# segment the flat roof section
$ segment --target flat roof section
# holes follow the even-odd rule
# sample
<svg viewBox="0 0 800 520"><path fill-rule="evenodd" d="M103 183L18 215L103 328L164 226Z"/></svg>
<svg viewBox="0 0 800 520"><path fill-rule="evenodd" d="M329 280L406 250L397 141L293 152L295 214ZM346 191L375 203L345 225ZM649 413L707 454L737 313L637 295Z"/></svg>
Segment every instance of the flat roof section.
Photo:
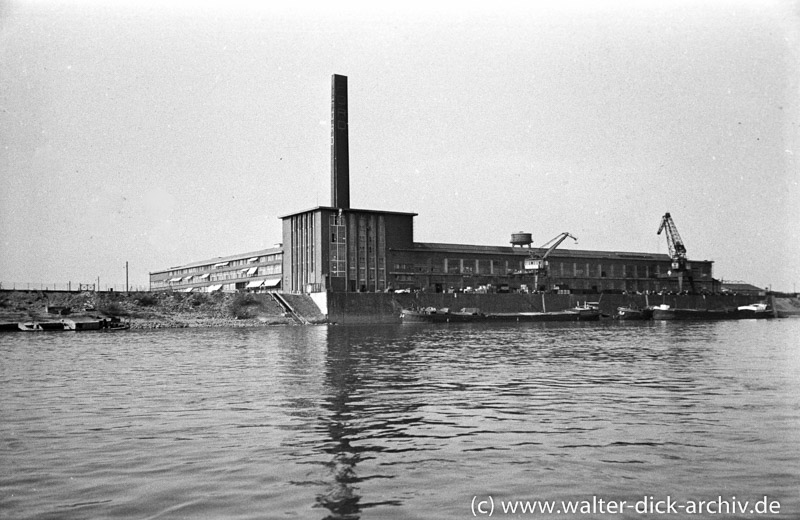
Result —
<svg viewBox="0 0 800 520"><path fill-rule="evenodd" d="M506 246L490 246L459 244L429 243L415 243L412 248L393 249L393 251L422 252L434 253L432 252L460 254L496 254L527 256L531 253L543 254L548 250L541 248L525 248ZM622 260L629 260L670 261L670 255L658 253L646 253L615 251L600 251L557 248L550 253L550 258L561 258L565 257L595 259L602 258ZM708 260L690 260L690 261L713 263Z"/></svg>
<svg viewBox="0 0 800 520"><path fill-rule="evenodd" d="M418 216L418 213L404 212L392 211L374 210L350 208L345 209L326 206L318 206L312 208L280 216L279 219L284 219L301 214L315 212L321 210L327 210L337 212L341 211L344 213L361 213L384 214L412 216Z"/></svg>
<svg viewBox="0 0 800 520"><path fill-rule="evenodd" d="M249 261L261 256L272 254L278 254L283 252L283 248L270 248L261 250L244 253L222 257L218 257L177 266L174 266L166 269L150 272L151 275L165 273L179 269L191 268L208 265L211 266L225 264L235 260L247 259Z"/></svg>

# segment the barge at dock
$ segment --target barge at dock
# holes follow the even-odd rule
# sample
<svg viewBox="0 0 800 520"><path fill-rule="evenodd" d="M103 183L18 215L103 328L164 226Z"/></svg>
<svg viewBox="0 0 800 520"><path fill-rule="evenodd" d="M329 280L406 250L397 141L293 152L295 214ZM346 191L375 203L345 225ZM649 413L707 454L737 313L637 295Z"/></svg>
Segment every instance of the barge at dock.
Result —
<svg viewBox="0 0 800 520"><path fill-rule="evenodd" d="M773 318L775 315L773 310L769 305L762 303L756 303L735 308L713 309L696 309L672 308L667 305L661 305L653 308L653 319L658 320L727 320L750 319L762 319Z"/></svg>
<svg viewBox="0 0 800 520"><path fill-rule="evenodd" d="M0 324L0 332L55 332L74 331L78 332L83 331L117 331L128 330L132 327L129 321L124 321L114 317L115 318L91 319L64 319L57 321L39 321L37 320L14 323L4 323Z"/></svg>
<svg viewBox="0 0 800 520"><path fill-rule="evenodd" d="M401 321L408 323L456 323L489 322L497 323L504 322L550 322L573 321L595 321L600 319L600 309L593 306L585 305L562 311L550 312L531 312L497 313L484 314L475 308L464 308L459 311L452 312L447 308L437 309L432 307L421 309L404 309L401 314Z"/></svg>

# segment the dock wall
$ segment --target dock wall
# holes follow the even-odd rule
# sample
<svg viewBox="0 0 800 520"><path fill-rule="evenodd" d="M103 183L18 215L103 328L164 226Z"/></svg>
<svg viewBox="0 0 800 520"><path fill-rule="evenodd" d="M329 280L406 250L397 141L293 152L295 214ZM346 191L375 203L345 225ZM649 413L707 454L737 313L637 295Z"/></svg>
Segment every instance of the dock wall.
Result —
<svg viewBox="0 0 800 520"><path fill-rule="evenodd" d="M674 308L719 309L736 307L760 301L763 297L744 295L637 295L611 294L581 295L510 293L504 294L426 293L404 294L380 293L328 293L326 302L328 321L341 324L360 323L399 323L402 308L419 307L449 308L455 310L472 307L486 313L513 312L549 312L566 310L588 301L598 303L603 314L613 315L619 306L636 306L641 308L651 305L667 304Z"/></svg>

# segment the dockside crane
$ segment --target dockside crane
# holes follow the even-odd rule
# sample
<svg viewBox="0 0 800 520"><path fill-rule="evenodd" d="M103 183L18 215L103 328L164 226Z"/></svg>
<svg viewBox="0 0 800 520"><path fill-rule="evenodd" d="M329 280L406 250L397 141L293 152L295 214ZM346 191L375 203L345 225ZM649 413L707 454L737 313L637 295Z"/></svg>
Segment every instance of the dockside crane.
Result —
<svg viewBox="0 0 800 520"><path fill-rule="evenodd" d="M534 274L534 286L538 291L538 282L540 276L544 277L548 275L549 271L549 263L547 259L552 252L567 238L571 238L577 242L577 238L567 232L563 232L546 243L542 245L540 249L547 248L545 252L540 255L532 253L524 262L524 268L525 272Z"/></svg>
<svg viewBox="0 0 800 520"><path fill-rule="evenodd" d="M671 265L672 269L669 275L676 272L678 279L678 287L680 293L683 289L683 279L685 272L694 293L694 283L689 264L687 260L687 251L669 211L662 218L662 219L656 235L660 235L664 230L665 232L670 255L672 261Z"/></svg>

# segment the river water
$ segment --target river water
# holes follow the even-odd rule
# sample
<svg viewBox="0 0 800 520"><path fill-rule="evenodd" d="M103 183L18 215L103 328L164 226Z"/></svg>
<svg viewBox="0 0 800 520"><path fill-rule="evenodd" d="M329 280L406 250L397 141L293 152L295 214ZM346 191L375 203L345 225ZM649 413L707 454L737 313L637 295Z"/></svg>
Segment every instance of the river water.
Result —
<svg viewBox="0 0 800 520"><path fill-rule="evenodd" d="M800 319L760 321L538 324L514 325L406 325L155 330L114 333L23 333L0 335L0 517L12 519L160 518L258 519L461 519L488 514L517 518L664 518L662 501L673 500L671 518L800 518ZM517 501L594 501L594 513L512 514L508 508ZM712 503L711 513L687 515L700 501ZM618 503L618 511L598 511L598 500ZM776 515L756 514L767 504Z"/></svg>

